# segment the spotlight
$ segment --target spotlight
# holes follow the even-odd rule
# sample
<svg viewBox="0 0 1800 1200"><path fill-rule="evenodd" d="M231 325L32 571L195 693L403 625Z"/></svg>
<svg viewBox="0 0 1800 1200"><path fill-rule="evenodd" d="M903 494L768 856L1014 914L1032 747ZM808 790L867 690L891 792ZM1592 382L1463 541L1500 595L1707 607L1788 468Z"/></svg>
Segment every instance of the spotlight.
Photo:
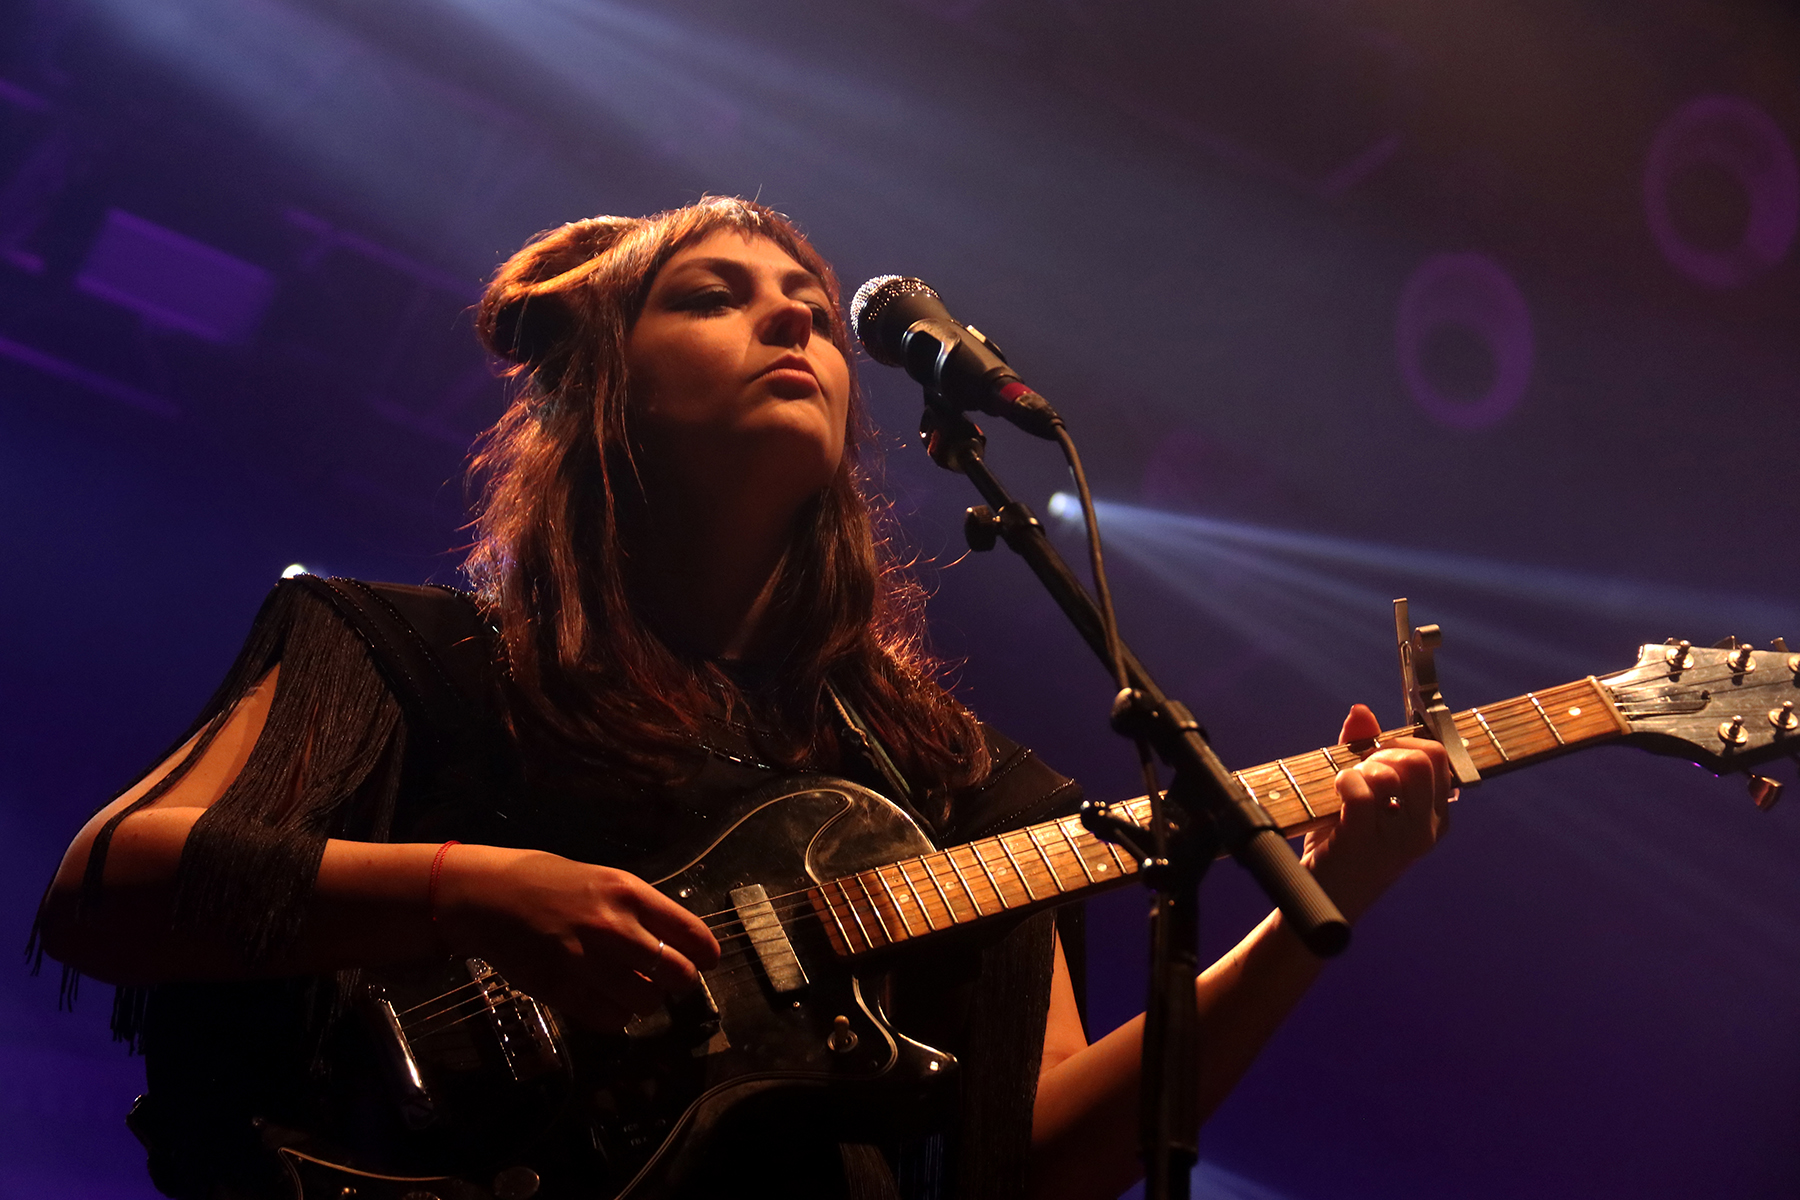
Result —
<svg viewBox="0 0 1800 1200"><path fill-rule="evenodd" d="M312 574L308 567L303 564L297 562L289 565L282 571L281 576L283 579L287 579L306 574Z"/></svg>
<svg viewBox="0 0 1800 1200"><path fill-rule="evenodd" d="M1073 493L1058 491L1050 496L1047 507L1050 515L1061 520L1072 522L1081 520L1081 511L1078 499Z"/></svg>

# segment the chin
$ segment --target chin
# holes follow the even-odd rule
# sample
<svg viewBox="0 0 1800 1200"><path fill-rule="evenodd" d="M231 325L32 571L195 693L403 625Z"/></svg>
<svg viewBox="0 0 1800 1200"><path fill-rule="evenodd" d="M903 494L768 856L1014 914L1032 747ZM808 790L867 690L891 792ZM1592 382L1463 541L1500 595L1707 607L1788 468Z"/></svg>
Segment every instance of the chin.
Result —
<svg viewBox="0 0 1800 1200"><path fill-rule="evenodd" d="M829 484L836 474L843 456L845 441L841 434L830 430L815 411L798 420L788 419L762 423L751 439L755 445L754 453L780 465L780 473L787 476L817 479L820 489Z"/></svg>

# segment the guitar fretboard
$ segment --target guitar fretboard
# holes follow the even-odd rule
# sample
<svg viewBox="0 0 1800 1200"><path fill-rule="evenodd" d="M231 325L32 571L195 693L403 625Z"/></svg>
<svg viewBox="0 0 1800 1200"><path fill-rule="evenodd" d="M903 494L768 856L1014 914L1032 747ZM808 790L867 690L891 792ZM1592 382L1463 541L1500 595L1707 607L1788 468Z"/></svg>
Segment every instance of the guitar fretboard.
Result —
<svg viewBox="0 0 1800 1200"><path fill-rule="evenodd" d="M1003 914L1033 911L1123 883L1139 870L1127 853L1089 833L1073 815L863 871L816 886L808 895L838 954L857 956ZM1591 678L1455 714L1454 723L1477 770L1485 777L1624 735L1630 728L1603 685ZM1392 740L1419 732L1413 727L1383 733L1373 742L1327 747L1236 772L1235 776L1290 838L1331 822L1341 807L1334 783L1338 773ZM1142 826L1149 822L1150 800L1143 796L1113 807Z"/></svg>

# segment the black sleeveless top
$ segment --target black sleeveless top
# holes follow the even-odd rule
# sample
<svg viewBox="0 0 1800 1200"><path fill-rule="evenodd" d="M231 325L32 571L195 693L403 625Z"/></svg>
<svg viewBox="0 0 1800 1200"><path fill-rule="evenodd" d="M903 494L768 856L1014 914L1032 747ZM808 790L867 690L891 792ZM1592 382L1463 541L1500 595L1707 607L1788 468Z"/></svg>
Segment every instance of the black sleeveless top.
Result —
<svg viewBox="0 0 1800 1200"><path fill-rule="evenodd" d="M624 869L661 847L695 841L730 798L780 779L728 728L696 746L696 771L674 789L599 779L578 794L542 795L527 786L504 721L497 637L466 594L449 589L302 577L285 581L271 593L227 681L178 745L200 732L196 759L232 704L277 662L282 676L265 730L238 780L193 828L178 877L177 918L228 930L250 961L275 954L294 934L327 837L380 841L458 841L535 848ZM1037 1067L1047 1012L1054 917L1047 913L916 956L894 975L891 1015L900 1031L959 1056L958 1088L905 1135L844 1144L824 1129L773 1110L727 1126L708 1148L681 1197L761 1196L773 1185L794 1196L989 1200L1023 1195ZM171 1197L287 1195L259 1131L270 1114L300 1119L327 1044L357 983L354 971L333 978L174 985L120 992L114 1028L146 1053L149 1089L133 1113L132 1128L148 1145L153 1182ZM948 822L925 831L940 845L956 844L1074 811L1080 790L1020 747L984 726L994 767L985 781L953 797ZM873 756L850 750L835 772L904 804ZM1073 971L1080 970L1078 913L1065 909L1062 922ZM96 840L88 879L97 880L111 828ZM291 782L304 751L307 782L296 795ZM179 773L138 803L151 804Z"/></svg>

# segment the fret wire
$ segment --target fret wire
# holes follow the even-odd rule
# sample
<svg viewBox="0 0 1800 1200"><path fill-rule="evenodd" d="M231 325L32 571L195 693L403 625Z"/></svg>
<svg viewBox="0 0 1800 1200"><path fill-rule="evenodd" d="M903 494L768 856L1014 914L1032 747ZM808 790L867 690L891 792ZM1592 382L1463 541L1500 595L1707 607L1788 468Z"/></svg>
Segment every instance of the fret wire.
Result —
<svg viewBox="0 0 1800 1200"><path fill-rule="evenodd" d="M1294 790L1296 796L1309 819L1317 816L1306 796L1304 790L1301 786L1291 770L1287 766L1285 760L1279 759L1275 762Z"/></svg>
<svg viewBox="0 0 1800 1200"><path fill-rule="evenodd" d="M935 932L937 928L929 911L929 906L911 879L906 865L908 860L902 860L894 865L907 889L911 893L916 910L920 912L927 926L927 932Z"/></svg>
<svg viewBox="0 0 1800 1200"><path fill-rule="evenodd" d="M1544 722L1559 745L1566 745L1566 741L1551 720L1537 696L1533 693L1528 692L1526 696L1539 716Z"/></svg>
<svg viewBox="0 0 1800 1200"><path fill-rule="evenodd" d="M824 887L820 887L808 890L818 896L818 902L822 903L826 910L831 916L833 925L837 927L841 943L848 953L852 947L847 930L843 924L840 916L826 894Z"/></svg>
<svg viewBox="0 0 1800 1200"><path fill-rule="evenodd" d="M1493 730L1485 716L1479 708L1471 710L1477 721L1492 743L1495 750L1500 756L1503 763L1510 762L1511 758Z"/></svg>
<svg viewBox="0 0 1800 1200"><path fill-rule="evenodd" d="M931 867L928 856L920 856L919 861L926 871L928 879L938 893L948 915L949 922L953 925L957 923L958 919L947 893L942 886Z"/></svg>
<svg viewBox="0 0 1800 1200"><path fill-rule="evenodd" d="M1049 876L1053 890L1059 894L1066 890L1056 871L1054 864L1044 847L1039 841L1035 832L1036 826L1028 826L1023 830L1043 861Z"/></svg>
<svg viewBox="0 0 1800 1200"><path fill-rule="evenodd" d="M954 848L945 852L945 857L949 862L972 906L977 917L985 916L980 904L960 866L956 861L954 854Z"/></svg>
<svg viewBox="0 0 1800 1200"><path fill-rule="evenodd" d="M835 881L844 901L846 907L855 922L865 944L865 949L874 949L874 944L851 896L843 880L839 879Z"/></svg>
<svg viewBox="0 0 1800 1200"><path fill-rule="evenodd" d="M895 895L885 873L888 868L878 867L875 871L876 876L888 898L902 925L903 932L908 939L915 936L911 928L910 923L899 900Z"/></svg>
<svg viewBox="0 0 1800 1200"><path fill-rule="evenodd" d="M844 936L845 945L851 953L857 952L855 940L851 935L851 926L844 924L842 920L842 911L848 911L860 934L860 922L852 906L848 901L848 894L842 886L840 881L834 880L821 886L821 891L827 898L827 903ZM838 885L838 891L843 898L839 900L830 899L830 889L833 883ZM865 949L871 944L864 935Z"/></svg>
<svg viewBox="0 0 1800 1200"><path fill-rule="evenodd" d="M1117 845L1102 838L1095 839L1103 846L1122 874L1131 874L1131 869L1127 860L1121 855ZM1142 827L1143 821L1139 816L1140 801L1133 801L1123 806L1133 823ZM1141 805L1147 812L1148 806L1148 797L1141 798Z"/></svg>
<svg viewBox="0 0 1800 1200"><path fill-rule="evenodd" d="M1323 747L1320 752L1323 756L1328 767L1334 776L1338 772L1345 769L1339 766L1333 753L1333 747Z"/></svg>
<svg viewBox="0 0 1800 1200"><path fill-rule="evenodd" d="M976 863L981 869L994 893L1001 910L1005 911L1008 907L1004 894L984 855L980 851L981 842L969 843L969 848L973 855Z"/></svg>
<svg viewBox="0 0 1800 1200"><path fill-rule="evenodd" d="M1008 861L1012 867L1025 893L1027 903L1035 902L1036 897L1018 862L1006 841L1006 834L997 835L993 840L998 843Z"/></svg>
<svg viewBox="0 0 1800 1200"><path fill-rule="evenodd" d="M1496 720L1495 726L1505 732L1513 742L1517 753L1518 743L1525 742L1530 748L1525 753L1529 755L1539 753L1548 747L1545 737L1545 719L1531 707L1521 704L1515 710ZM1552 727L1550 742L1556 741L1555 732Z"/></svg>
<svg viewBox="0 0 1800 1200"><path fill-rule="evenodd" d="M1304 772L1303 781L1310 787L1335 790L1335 779L1342 770L1328 754L1319 753L1317 769Z"/></svg>
<svg viewBox="0 0 1800 1200"><path fill-rule="evenodd" d="M1321 750L1312 754L1290 758L1285 761L1292 762L1299 760L1300 766L1292 772L1296 782L1302 787L1316 790L1333 784L1339 771L1325 751Z"/></svg>
<svg viewBox="0 0 1800 1200"><path fill-rule="evenodd" d="M856 880L881 931L884 935L885 944L892 944L896 941L887 925L873 894L867 886L866 872L860 872L850 877Z"/></svg>
<svg viewBox="0 0 1800 1200"><path fill-rule="evenodd" d="M1087 861L1070 832L1064 820L1058 820L1054 823L1064 839L1068 844L1082 870L1086 881L1091 885L1094 881L1094 877Z"/></svg>

